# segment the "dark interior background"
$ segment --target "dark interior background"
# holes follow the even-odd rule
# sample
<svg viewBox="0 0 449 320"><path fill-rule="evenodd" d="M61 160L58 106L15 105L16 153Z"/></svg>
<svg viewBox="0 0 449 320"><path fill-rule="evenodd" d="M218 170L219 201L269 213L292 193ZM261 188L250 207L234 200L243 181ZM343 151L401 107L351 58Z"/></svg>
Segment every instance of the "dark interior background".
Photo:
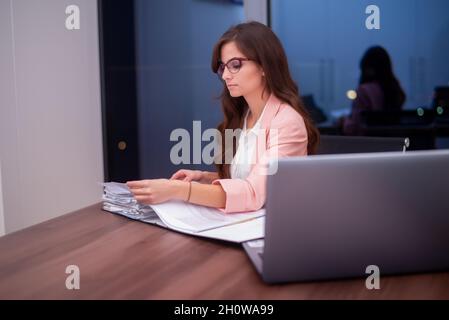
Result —
<svg viewBox="0 0 449 320"><path fill-rule="evenodd" d="M193 121L201 121L201 131L216 127L222 118L218 97L223 87L209 67L213 45L228 27L246 20L242 1L216 0L99 0L101 40L104 131L106 180L120 181L148 178L166 178L180 168L215 170L212 166L201 164L174 165L170 160L170 150L177 143L170 141L170 133L177 128L187 129L192 140ZM291 71L322 133L337 135L343 134L335 124L339 116L349 114L352 102L347 91L356 90L360 74L359 63L365 50L372 45L381 45L387 49L392 59L395 73L407 95L404 112L396 117L372 118L370 136L412 136L412 149L448 148L448 110L443 101L435 101L435 88L449 86L448 42L449 26L449 2L445 0L379 0L375 2L381 9L381 30L367 30L365 26L365 8L372 2L363 0L270 0L269 5L271 26L281 40L288 55Z"/></svg>

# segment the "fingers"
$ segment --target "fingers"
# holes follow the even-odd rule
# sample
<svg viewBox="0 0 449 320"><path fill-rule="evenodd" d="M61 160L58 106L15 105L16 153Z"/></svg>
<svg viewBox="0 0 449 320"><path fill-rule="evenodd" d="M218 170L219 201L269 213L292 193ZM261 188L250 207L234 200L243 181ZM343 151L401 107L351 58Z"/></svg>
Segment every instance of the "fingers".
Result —
<svg viewBox="0 0 449 320"><path fill-rule="evenodd" d="M136 201L137 201L141 203L145 203L149 202L148 196L135 196Z"/></svg>
<svg viewBox="0 0 449 320"><path fill-rule="evenodd" d="M186 176L186 172L185 174L184 170L180 170L178 171L172 175L171 179L170 177L171 180L178 179L182 178Z"/></svg>
<svg viewBox="0 0 449 320"><path fill-rule="evenodd" d="M158 202L154 201L154 200L152 196L135 196L136 201L141 204L148 205L155 204Z"/></svg>
<svg viewBox="0 0 449 320"><path fill-rule="evenodd" d="M134 196L138 196L151 194L151 191L146 188L137 188L135 189L131 189L131 193L132 192Z"/></svg>
<svg viewBox="0 0 449 320"><path fill-rule="evenodd" d="M157 194L158 190L158 186L159 180L167 180L165 179L149 179L151 180L129 181L126 183L134 198L138 202L142 204L154 204L159 202Z"/></svg>
<svg viewBox="0 0 449 320"><path fill-rule="evenodd" d="M190 171L183 169L178 171L169 179L173 180L177 180L190 181L192 179ZM189 179L190 180L185 180L185 179Z"/></svg>
<svg viewBox="0 0 449 320"><path fill-rule="evenodd" d="M147 184L145 180L141 180L139 181L130 181L126 182L126 184L130 189L137 188L142 188L146 187L146 183Z"/></svg>
<svg viewBox="0 0 449 320"><path fill-rule="evenodd" d="M133 197L139 202L143 202L150 194L151 196L151 191L148 187L148 182L144 180L139 180L141 181L128 181L126 184L133 195Z"/></svg>
<svg viewBox="0 0 449 320"><path fill-rule="evenodd" d="M151 189L147 188L133 188L129 190L132 192L134 198L138 203L145 204L152 204L152 196Z"/></svg>

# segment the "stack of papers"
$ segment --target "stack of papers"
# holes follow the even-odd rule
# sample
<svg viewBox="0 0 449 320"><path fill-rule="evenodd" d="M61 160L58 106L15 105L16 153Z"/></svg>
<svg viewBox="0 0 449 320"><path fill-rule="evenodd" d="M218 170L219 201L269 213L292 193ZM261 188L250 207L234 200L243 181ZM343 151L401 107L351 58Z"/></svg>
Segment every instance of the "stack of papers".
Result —
<svg viewBox="0 0 449 320"><path fill-rule="evenodd" d="M154 224L181 232L199 236L235 242L241 242L254 239L263 238L265 209L251 212L227 214L217 209L188 203L181 201L169 201L160 204L144 205L137 202L126 185L127 184L112 182L102 184L104 188L103 199L103 209L107 211L125 216L131 219L137 220L148 223Z"/></svg>
<svg viewBox="0 0 449 320"><path fill-rule="evenodd" d="M103 209L111 212L120 214L132 219L139 220L155 215L154 210L150 206L144 205L139 204L134 198L132 194L126 185L126 184L112 182L110 183L103 183L104 190L103 195Z"/></svg>

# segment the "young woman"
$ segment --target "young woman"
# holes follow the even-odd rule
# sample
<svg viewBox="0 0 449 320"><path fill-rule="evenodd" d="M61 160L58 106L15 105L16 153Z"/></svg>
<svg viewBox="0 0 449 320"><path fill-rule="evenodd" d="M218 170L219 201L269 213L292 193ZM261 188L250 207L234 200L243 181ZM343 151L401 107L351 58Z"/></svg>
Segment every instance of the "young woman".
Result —
<svg viewBox="0 0 449 320"><path fill-rule="evenodd" d="M387 51L382 46L375 46L368 49L363 56L360 63L361 75L357 91L357 96L352 105L351 115L343 120L343 132L347 135L363 135L362 122L362 111L369 111L394 110L401 110L406 98L406 96L393 72L391 60Z"/></svg>
<svg viewBox="0 0 449 320"><path fill-rule="evenodd" d="M296 156L304 156L314 153L318 143L319 135L300 99L297 87L291 77L285 52L279 40L269 27L257 22L248 22L232 27L220 38L213 51L212 60L212 70L219 75L224 85L221 102L225 120L217 127L222 137L221 151L216 162L217 172L206 172L191 170L179 170L169 179L158 179L126 182L138 202L147 204L158 203L173 199L183 200L191 203L218 208L225 212L237 212L258 210L264 205L266 196L265 191L268 159ZM225 129L242 130L237 147L226 148ZM226 159L230 151L233 156L230 164Z"/></svg>

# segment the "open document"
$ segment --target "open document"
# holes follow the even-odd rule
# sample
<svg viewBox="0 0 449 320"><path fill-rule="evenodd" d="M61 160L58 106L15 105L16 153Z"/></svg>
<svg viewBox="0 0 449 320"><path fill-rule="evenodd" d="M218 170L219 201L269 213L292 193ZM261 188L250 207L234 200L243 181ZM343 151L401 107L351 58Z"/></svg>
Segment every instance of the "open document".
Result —
<svg viewBox="0 0 449 320"><path fill-rule="evenodd" d="M238 243L259 238L263 238L265 217L265 209L261 209L257 211L231 214L224 213L217 209L188 203L181 201L169 201L164 203L151 205L143 205L137 202L133 197L126 184L113 182L102 184L104 188L103 199L103 209L107 211L119 214L135 220L158 225L166 228L193 235L229 241Z"/></svg>

